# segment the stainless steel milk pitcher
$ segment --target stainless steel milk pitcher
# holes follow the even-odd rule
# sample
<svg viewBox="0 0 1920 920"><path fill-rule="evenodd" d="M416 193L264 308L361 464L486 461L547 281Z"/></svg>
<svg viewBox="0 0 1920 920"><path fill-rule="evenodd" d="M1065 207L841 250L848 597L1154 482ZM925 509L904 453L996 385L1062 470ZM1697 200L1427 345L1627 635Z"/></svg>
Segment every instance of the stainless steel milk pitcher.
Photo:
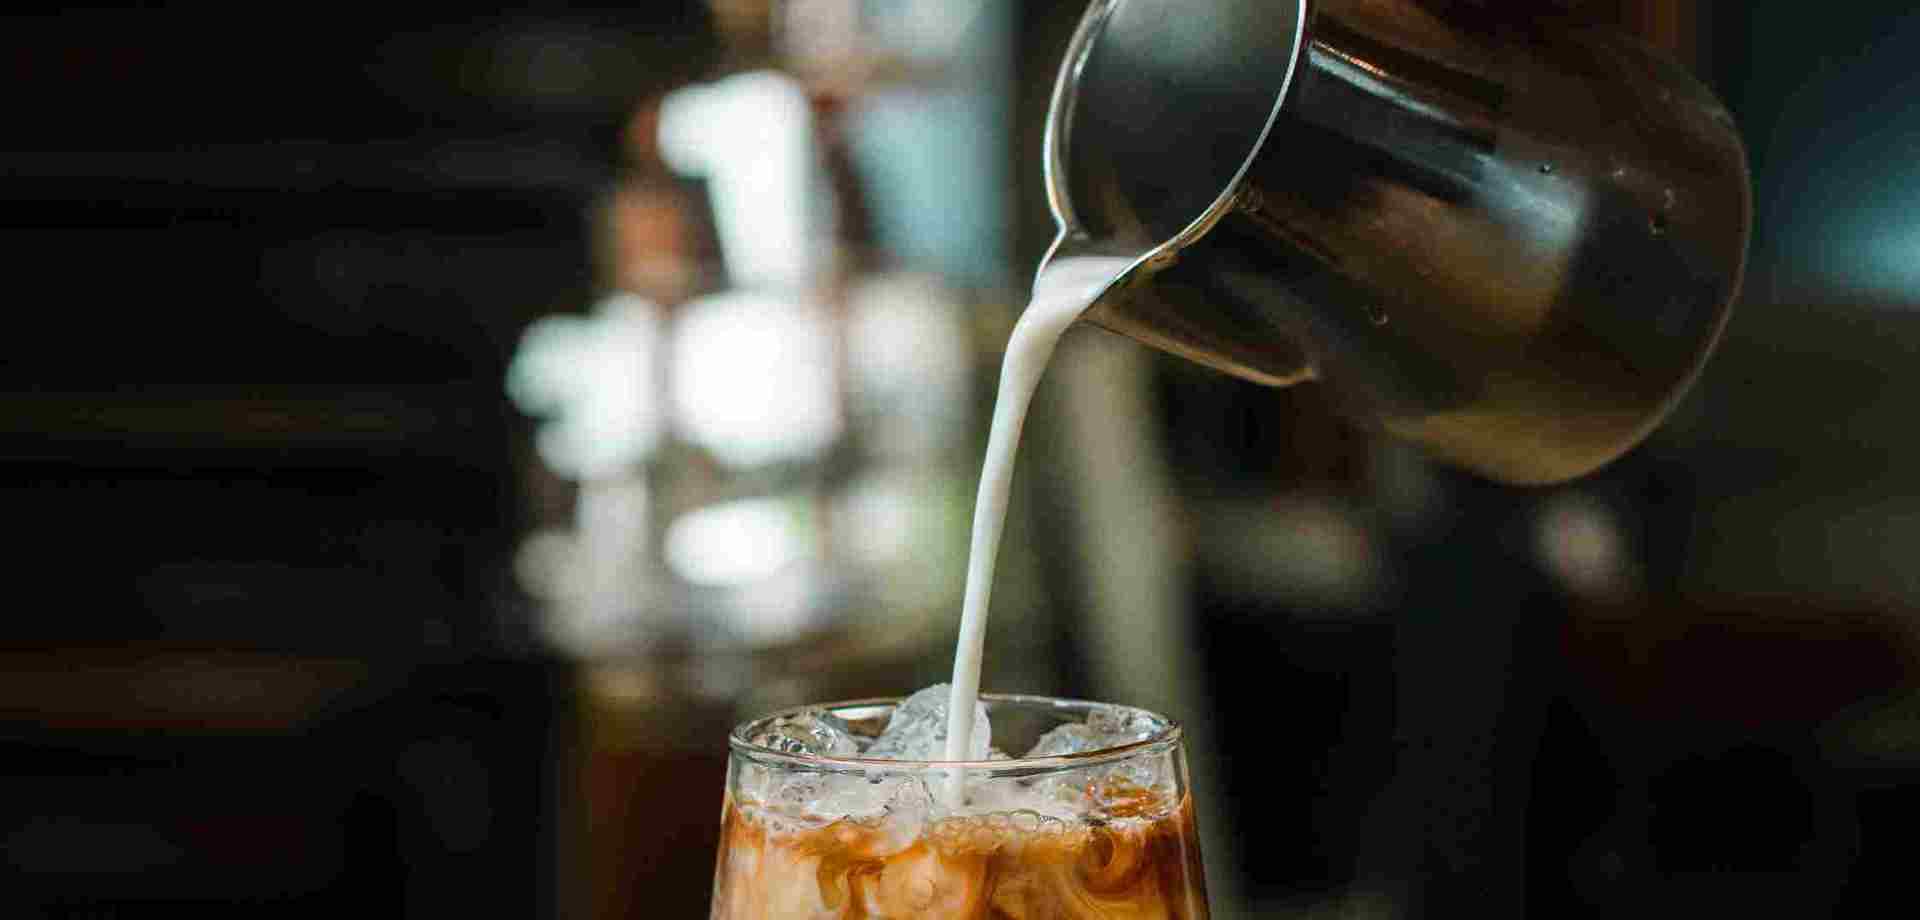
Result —
<svg viewBox="0 0 1920 920"><path fill-rule="evenodd" d="M1060 235L1048 259L1121 254L1138 259L1083 315L1090 322L1239 377L1276 385L1320 379L1350 414L1484 475L1515 483L1557 482L1589 472L1642 440L1685 391L1716 342L1741 278L1752 210L1745 152L1725 108L1682 68L1626 35L1548 15L1503 18L1482 5L1441 0L1096 0L1071 43L1055 87L1047 130L1045 176Z"/></svg>

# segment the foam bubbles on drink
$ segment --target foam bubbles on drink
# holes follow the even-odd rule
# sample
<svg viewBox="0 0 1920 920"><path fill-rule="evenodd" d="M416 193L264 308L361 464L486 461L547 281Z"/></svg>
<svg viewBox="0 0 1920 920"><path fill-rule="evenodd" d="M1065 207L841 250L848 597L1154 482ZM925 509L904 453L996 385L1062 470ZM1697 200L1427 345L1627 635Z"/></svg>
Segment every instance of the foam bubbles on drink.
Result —
<svg viewBox="0 0 1920 920"><path fill-rule="evenodd" d="M995 407L975 505L963 606L949 696L945 760L974 760L974 721L964 716L978 696L986 624L995 559L1005 520L1016 451L1031 400L1060 336L1131 263L1131 259L1104 257L1054 259L1043 266L1036 279L1032 299L1013 330L1004 356Z"/></svg>

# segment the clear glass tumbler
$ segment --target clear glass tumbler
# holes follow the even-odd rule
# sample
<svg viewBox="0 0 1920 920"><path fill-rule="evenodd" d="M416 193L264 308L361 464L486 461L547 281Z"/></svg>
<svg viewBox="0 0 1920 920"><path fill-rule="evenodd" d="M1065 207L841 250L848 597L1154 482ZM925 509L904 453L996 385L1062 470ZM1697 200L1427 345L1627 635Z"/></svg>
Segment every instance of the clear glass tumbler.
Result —
<svg viewBox="0 0 1920 920"><path fill-rule="evenodd" d="M996 747L985 761L949 762L865 759L860 751L886 728L899 700L873 700L805 707L745 723L733 731L711 917L715 920L854 918L1207 918L1208 910L1180 727L1162 716L1127 707L1032 696L982 696ZM998 748L1031 751L1036 741L1055 756L1004 757Z"/></svg>

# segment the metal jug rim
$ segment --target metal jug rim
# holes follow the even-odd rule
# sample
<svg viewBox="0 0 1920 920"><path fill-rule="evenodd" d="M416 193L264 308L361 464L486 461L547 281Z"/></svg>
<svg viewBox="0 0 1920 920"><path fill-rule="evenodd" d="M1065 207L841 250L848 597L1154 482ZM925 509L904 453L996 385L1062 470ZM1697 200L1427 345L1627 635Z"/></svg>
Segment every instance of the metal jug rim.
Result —
<svg viewBox="0 0 1920 920"><path fill-rule="evenodd" d="M1043 183L1057 232L1039 264L1043 272L1067 242L1081 235L1068 189L1064 159L1067 130L1086 59L1102 34L1112 12L1128 0L1093 0L1080 20L1068 44L1052 90L1042 142ZM1230 180L1221 188L1209 205L1176 233L1144 250L1115 280L1125 277L1141 264L1194 243L1233 206L1248 173L1267 142L1292 87L1309 44L1306 27L1310 3L1305 0L1295 0L1292 30L1294 41L1284 73L1258 134L1245 152Z"/></svg>

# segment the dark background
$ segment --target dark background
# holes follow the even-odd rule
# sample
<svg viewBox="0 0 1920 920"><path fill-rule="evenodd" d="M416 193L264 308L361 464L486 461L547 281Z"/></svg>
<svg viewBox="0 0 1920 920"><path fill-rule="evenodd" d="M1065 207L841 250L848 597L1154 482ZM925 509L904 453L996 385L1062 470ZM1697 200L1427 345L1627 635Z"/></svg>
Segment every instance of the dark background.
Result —
<svg viewBox="0 0 1920 920"><path fill-rule="evenodd" d="M536 315L578 309L593 285L586 213L619 164L620 134L636 104L718 67L720 41L703 6L660 2L601 9L562 4L453 16L296 6L232 13L74 9L5 18L0 53L11 72L0 189L8 347L0 361L0 471L9 611L0 651L0 891L27 917L339 913L556 915L582 897L567 892L581 781L566 764L583 719L576 665L541 644L507 570L525 521L526 424L500 385L519 334ZM1920 816L1920 721L1913 637L1920 596L1920 438L1913 423L1920 341L1920 16L1893 4L1622 4L1604 11L1686 58L1737 114L1755 167L1757 223L1746 290L1721 351L1695 395L1648 445L1571 491L1609 511L1639 568L1631 599L1594 600L1560 585L1536 558L1537 515L1555 499L1433 470L1444 511L1417 530L1381 532L1395 590L1364 616L1259 595L1226 563L1199 555L1191 569L1195 639L1208 662L1248 898L1273 913L1337 903L1353 915L1868 916L1904 892L1908 830ZM1275 394L1162 362L1155 371L1177 488L1196 504L1227 480L1258 496L1313 490L1376 503L1378 453L1307 393ZM1027 2L1016 9L1013 148L1017 262L1031 265L1048 233L1034 151L1046 87L1077 7ZM612 771L604 784L708 783L714 794L671 828L710 820L720 784L710 762L681 772ZM706 880L642 878L664 903L701 904ZM1053 643L1072 694L1079 634L1066 616ZM1303 700L1274 732L1249 699Z"/></svg>
<svg viewBox="0 0 1920 920"><path fill-rule="evenodd" d="M0 362L0 504L10 525L8 614L0 649L0 884L13 915L144 916L183 909L205 916L316 913L551 915L557 910L559 759L571 707L564 666L534 642L510 592L505 563L522 525L514 467L520 433L501 384L509 354L528 319L578 300L589 283L585 209L614 167L618 134L635 100L703 70L712 41L700 10L641 4L610 10L558 6L452 16L312 6L240 10L74 9L5 18L0 47L13 91L0 170L0 246L7 251L9 346ZM549 45L587 61L646 62L543 87L537 57Z"/></svg>

